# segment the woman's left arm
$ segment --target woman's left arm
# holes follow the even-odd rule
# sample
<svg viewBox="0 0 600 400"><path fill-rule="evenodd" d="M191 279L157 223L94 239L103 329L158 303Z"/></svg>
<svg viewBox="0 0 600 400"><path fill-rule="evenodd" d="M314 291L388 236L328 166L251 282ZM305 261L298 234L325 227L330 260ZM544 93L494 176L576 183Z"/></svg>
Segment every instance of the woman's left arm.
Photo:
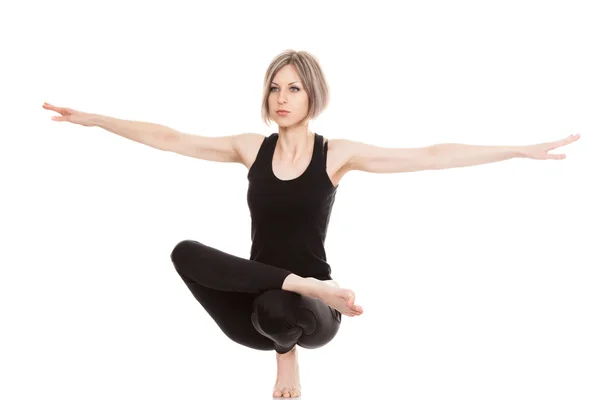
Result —
<svg viewBox="0 0 600 400"><path fill-rule="evenodd" d="M581 135L575 134L561 140L532 145L520 146L489 146L452 143L445 143L419 148L385 148L348 140L344 140L344 146L347 153L347 170L359 170L367 172L380 173L409 172L414 171L444 169L471 166L517 158L528 158L542 160L560 160L565 158L566 154L549 154L550 151L569 144L579 139Z"/></svg>

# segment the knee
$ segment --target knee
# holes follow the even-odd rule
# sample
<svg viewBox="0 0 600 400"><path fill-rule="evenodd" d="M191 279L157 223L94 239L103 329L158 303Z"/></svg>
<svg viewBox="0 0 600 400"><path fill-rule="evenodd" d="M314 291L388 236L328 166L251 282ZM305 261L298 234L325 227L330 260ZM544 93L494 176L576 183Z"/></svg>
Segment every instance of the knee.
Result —
<svg viewBox="0 0 600 400"><path fill-rule="evenodd" d="M170 256L171 260L175 267L177 269L181 267L186 264L186 260L189 260L193 250L200 244L196 241L192 240L183 240L176 245L173 249Z"/></svg>

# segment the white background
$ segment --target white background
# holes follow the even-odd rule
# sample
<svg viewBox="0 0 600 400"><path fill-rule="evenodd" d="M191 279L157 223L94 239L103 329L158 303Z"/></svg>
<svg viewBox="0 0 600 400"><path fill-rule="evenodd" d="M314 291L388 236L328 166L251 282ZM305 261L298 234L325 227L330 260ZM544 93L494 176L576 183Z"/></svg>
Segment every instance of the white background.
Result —
<svg viewBox="0 0 600 400"><path fill-rule="evenodd" d="M250 256L250 218L246 203L247 169L240 164L218 164L160 151L103 130L50 121L55 113L42 109L43 102L120 118L160 123L187 133L214 136L251 132L266 134L278 131L260 122L262 79L270 60L286 48L309 51L319 59L331 87L331 105L309 128L331 139L345 138L388 147L414 147L442 143L525 145L557 140L577 132L582 139L555 152L568 154L561 162L519 159L465 168L397 174L350 173L341 181L325 247L335 280L354 291L365 312L361 317L344 318L338 337L318 350L299 349L303 398L486 399L598 399L600 395L599 294L598 215L598 145L600 97L599 14L589 1L431 2L160 2L91 2L55 1L2 6L1 127L1 340L1 399L269 399L276 376L275 353L247 349L229 340L195 300L173 268L169 253L180 240L193 239L242 257Z"/></svg>

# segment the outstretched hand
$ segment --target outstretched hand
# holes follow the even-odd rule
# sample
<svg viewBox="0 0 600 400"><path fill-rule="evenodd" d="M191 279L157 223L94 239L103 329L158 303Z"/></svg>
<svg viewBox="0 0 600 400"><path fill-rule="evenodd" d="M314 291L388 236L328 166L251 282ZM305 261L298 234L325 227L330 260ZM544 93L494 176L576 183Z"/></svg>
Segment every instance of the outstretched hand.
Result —
<svg viewBox="0 0 600 400"><path fill-rule="evenodd" d="M70 108L56 106L48 103L44 103L42 108L49 110L57 112L61 114L61 116L52 116L52 121L65 122L69 122L87 127L94 126L93 118L93 114L84 112Z"/></svg>
<svg viewBox="0 0 600 400"><path fill-rule="evenodd" d="M569 144L579 139L581 135L577 134L572 134L566 138L556 141L532 145L526 146L522 149L523 157L534 159L543 160L552 159L559 160L567 158L565 154L549 154L548 152L555 149Z"/></svg>

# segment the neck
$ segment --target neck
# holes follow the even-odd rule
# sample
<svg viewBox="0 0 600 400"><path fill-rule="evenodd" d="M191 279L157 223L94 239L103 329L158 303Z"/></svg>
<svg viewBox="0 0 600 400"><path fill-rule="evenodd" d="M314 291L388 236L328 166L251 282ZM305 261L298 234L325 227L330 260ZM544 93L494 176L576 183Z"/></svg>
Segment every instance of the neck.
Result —
<svg viewBox="0 0 600 400"><path fill-rule="evenodd" d="M314 133L310 131L306 125L302 127L297 127L293 128L281 127L279 129L279 137L277 146L279 149L278 153L281 159L294 161L301 157L304 154L312 151Z"/></svg>

